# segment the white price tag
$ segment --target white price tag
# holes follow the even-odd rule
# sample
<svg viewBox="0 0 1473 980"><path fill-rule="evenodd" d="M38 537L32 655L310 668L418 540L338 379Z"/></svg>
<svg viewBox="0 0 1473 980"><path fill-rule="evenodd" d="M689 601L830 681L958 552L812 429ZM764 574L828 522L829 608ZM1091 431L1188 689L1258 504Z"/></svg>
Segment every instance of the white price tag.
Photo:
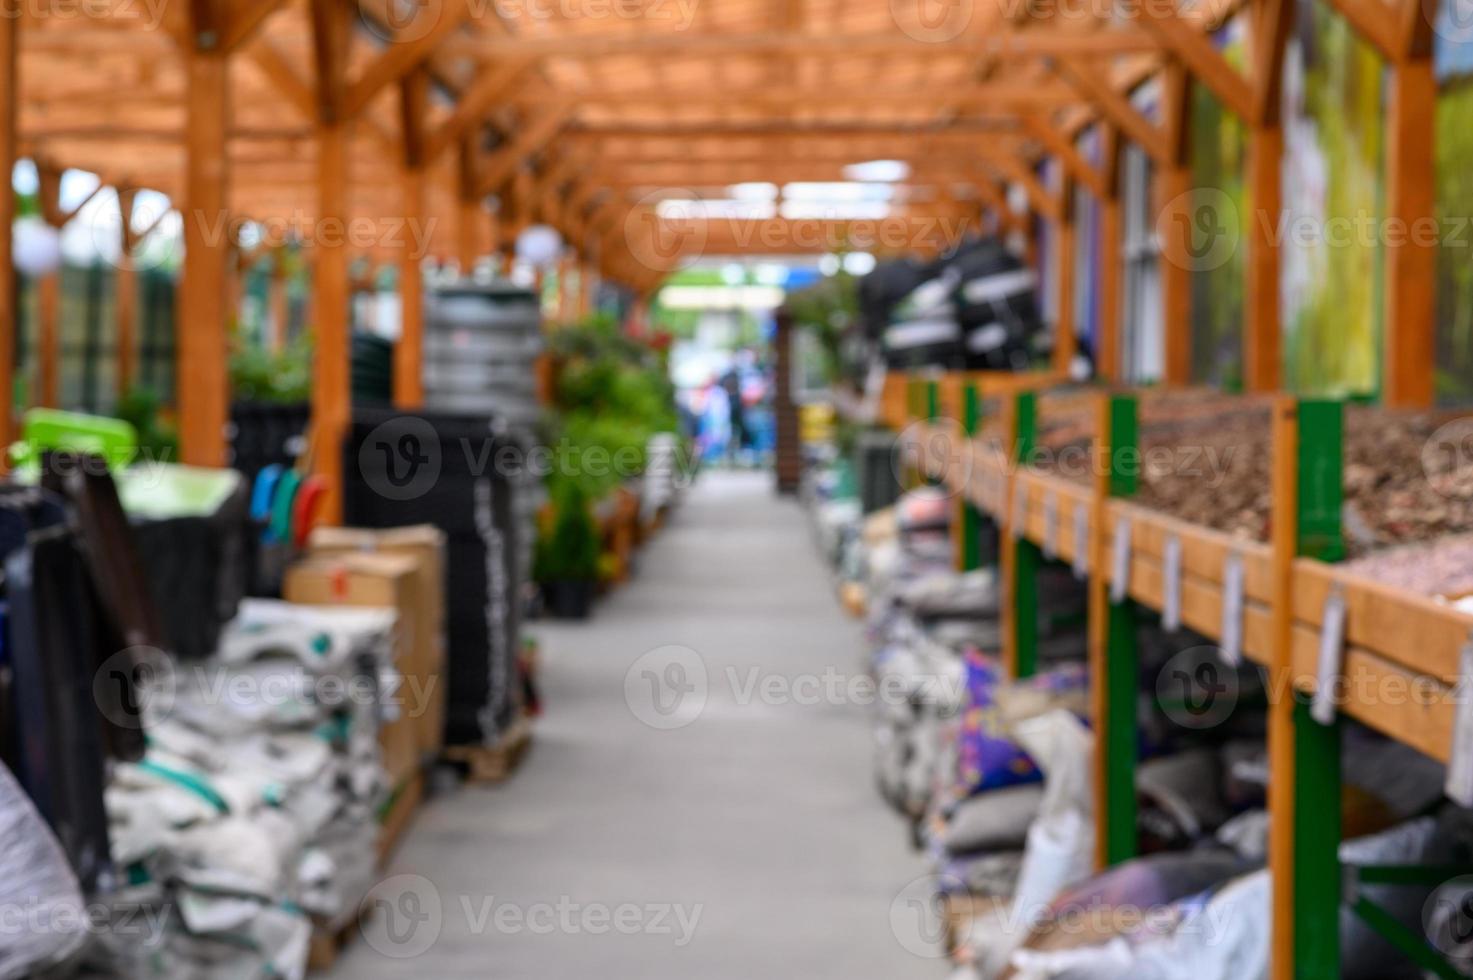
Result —
<svg viewBox="0 0 1473 980"><path fill-rule="evenodd" d="M1337 583L1325 600L1316 679L1316 688L1311 708L1311 717L1321 725L1331 725L1336 715L1335 693L1342 672L1346 607L1342 588Z"/></svg>
<svg viewBox="0 0 1473 980"><path fill-rule="evenodd" d="M1025 488L1015 485L1013 493L1013 505L1009 531L1012 538L1018 540L1023 538L1027 515L1028 495Z"/></svg>
<svg viewBox="0 0 1473 980"><path fill-rule="evenodd" d="M1165 539L1163 557L1163 598L1162 621L1163 628L1169 631L1179 630L1181 625L1182 551L1181 541L1177 535L1171 534Z"/></svg>
<svg viewBox="0 0 1473 980"><path fill-rule="evenodd" d="M1236 553L1230 553L1224 562L1221 634L1221 652L1225 661L1234 666L1240 665L1242 658L1242 637L1243 629L1245 572L1242 557Z"/></svg>
<svg viewBox="0 0 1473 980"><path fill-rule="evenodd" d="M1473 698L1470 694L1470 681L1473 677L1473 637L1461 649L1459 681L1452 690L1457 699L1455 723L1445 786L1446 795L1460 806L1473 808Z"/></svg>
<svg viewBox="0 0 1473 980"><path fill-rule="evenodd" d="M1131 547L1131 528L1129 516L1121 515L1117 520L1114 531L1110 598L1113 603L1123 602L1128 596Z"/></svg>
<svg viewBox="0 0 1473 980"><path fill-rule="evenodd" d="M1059 502L1056 492L1050 490L1044 500L1044 518L1045 522L1044 539L1042 549L1045 556L1050 559L1056 558L1058 554L1059 516Z"/></svg>
<svg viewBox="0 0 1473 980"><path fill-rule="evenodd" d="M1089 529L1089 511L1087 505L1083 503L1077 503L1074 512L1074 524L1075 552L1072 568L1076 578L1082 580L1087 576L1090 550Z"/></svg>

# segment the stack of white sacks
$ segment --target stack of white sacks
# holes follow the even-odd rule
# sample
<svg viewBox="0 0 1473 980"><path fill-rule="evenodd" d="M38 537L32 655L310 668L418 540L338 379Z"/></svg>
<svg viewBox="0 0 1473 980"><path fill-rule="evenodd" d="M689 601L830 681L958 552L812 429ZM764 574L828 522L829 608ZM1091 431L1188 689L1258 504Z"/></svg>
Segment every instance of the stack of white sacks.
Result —
<svg viewBox="0 0 1473 980"><path fill-rule="evenodd" d="M379 727L393 712L389 693L399 690L393 664L395 616L391 610L308 606L253 599L244 603L212 659L155 673L146 699L148 751L142 763L118 765L106 793L116 863L126 883L109 901L110 920L100 927L87 959L94 972L132 978L189 976L193 978L298 977L304 974L313 922L335 929L351 921L375 880L379 810L389 791L377 748Z"/></svg>

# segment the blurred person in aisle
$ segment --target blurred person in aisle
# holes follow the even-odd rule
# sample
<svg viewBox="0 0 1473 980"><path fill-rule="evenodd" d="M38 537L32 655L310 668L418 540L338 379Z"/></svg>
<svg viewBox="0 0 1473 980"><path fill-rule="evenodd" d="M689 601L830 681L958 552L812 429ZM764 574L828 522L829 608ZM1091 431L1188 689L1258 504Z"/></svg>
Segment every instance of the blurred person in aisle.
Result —
<svg viewBox="0 0 1473 980"><path fill-rule="evenodd" d="M727 458L730 463L737 466L744 465L743 451L747 448L748 439L743 392L743 384L740 372L740 356L722 378L720 386L724 393L728 404L728 423L729 435L727 445Z"/></svg>
<svg viewBox="0 0 1473 980"><path fill-rule="evenodd" d="M702 458L708 462L715 462L727 454L731 436L731 401L725 388L716 378L712 376L699 393L699 402L695 409L699 422L699 442Z"/></svg>

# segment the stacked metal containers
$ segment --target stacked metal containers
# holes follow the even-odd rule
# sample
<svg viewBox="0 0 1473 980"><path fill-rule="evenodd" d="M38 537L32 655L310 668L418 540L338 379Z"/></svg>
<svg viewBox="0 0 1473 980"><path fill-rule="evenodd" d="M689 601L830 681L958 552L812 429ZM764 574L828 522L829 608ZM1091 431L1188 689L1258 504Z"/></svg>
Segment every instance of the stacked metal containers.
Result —
<svg viewBox="0 0 1473 980"><path fill-rule="evenodd" d="M535 362L542 350L540 301L533 291L504 279L483 283L462 280L431 291L426 312L424 347L424 388L426 408L464 415L488 415L501 433L529 449L538 443L537 424L541 413L537 398ZM509 476L515 487L517 561L520 582L530 582L535 514L544 501L541 475L519 465Z"/></svg>

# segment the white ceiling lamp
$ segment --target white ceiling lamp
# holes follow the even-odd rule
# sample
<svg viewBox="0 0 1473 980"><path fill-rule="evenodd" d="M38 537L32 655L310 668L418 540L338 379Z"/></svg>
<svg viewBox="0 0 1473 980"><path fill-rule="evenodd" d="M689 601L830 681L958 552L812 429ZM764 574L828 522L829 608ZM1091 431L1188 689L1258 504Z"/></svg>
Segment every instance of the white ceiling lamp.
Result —
<svg viewBox="0 0 1473 980"><path fill-rule="evenodd" d="M563 244L562 238L558 231L549 225L530 225L518 235L516 243L516 255L519 260L537 269L545 269L554 264L562 252Z"/></svg>
<svg viewBox="0 0 1473 980"><path fill-rule="evenodd" d="M60 265L62 255L59 232L47 224L40 217L25 217L14 222L12 231L13 247L13 263L20 272L30 278L39 278L54 272Z"/></svg>
<svg viewBox="0 0 1473 980"><path fill-rule="evenodd" d="M847 180L867 182L896 182L904 180L910 175L911 170L909 165L903 161L895 160L874 160L847 165L843 169L842 174Z"/></svg>

